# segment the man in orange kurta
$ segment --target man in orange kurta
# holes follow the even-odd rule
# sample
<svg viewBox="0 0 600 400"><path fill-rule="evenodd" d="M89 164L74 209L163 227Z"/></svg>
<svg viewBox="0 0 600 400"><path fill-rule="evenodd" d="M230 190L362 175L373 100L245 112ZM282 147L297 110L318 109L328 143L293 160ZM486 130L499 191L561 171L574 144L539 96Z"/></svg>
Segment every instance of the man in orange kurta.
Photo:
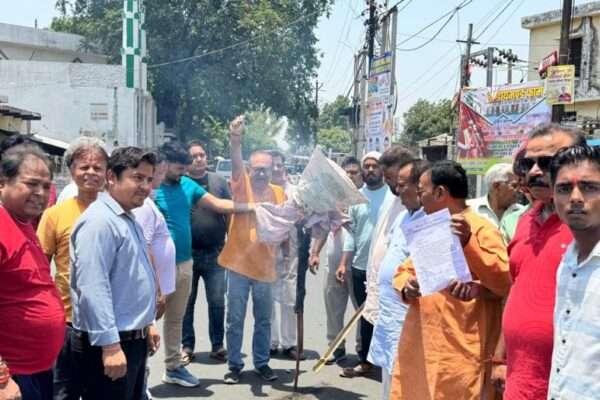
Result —
<svg viewBox="0 0 600 400"><path fill-rule="evenodd" d="M278 378L268 365L270 360L272 301L272 291L271 284L276 280L276 247L260 242L257 237L256 214L232 215L226 243L218 259L219 264L228 269L227 280L227 299L226 332L229 371L223 379L226 384L234 384L239 382L244 365L241 353L248 296L252 295L254 324L252 356L256 373L264 380L272 381ZM231 187L234 201L238 202L243 201L251 204L266 202L280 204L286 199L283 188L270 184L272 174L272 156L264 151L257 151L250 156L248 172L245 171L241 150L241 138L244 128L244 117L238 117L230 124L230 145L232 165Z"/></svg>
<svg viewBox="0 0 600 400"><path fill-rule="evenodd" d="M453 216L451 228L459 237L474 281L469 283L451 282L447 289L432 295L421 297L413 266L409 260L399 268L394 280L394 287L402 293L403 298L410 306L402 331L392 385L391 400L464 400L494 399L494 392L489 382L490 360L501 329L502 298L507 295L510 285L507 251L499 231L492 225L467 207L465 201L468 191L467 176L460 164L450 161L442 161L435 164L419 178L419 196L425 212L429 214L447 208Z"/></svg>

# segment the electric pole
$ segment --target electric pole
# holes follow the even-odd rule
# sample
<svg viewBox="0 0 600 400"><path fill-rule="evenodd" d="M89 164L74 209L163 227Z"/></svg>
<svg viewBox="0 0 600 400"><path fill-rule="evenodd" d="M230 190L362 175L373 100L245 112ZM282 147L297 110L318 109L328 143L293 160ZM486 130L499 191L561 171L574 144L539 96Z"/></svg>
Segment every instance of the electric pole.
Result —
<svg viewBox="0 0 600 400"><path fill-rule="evenodd" d="M376 0L368 0L369 8L369 12L368 27L369 25L368 34L368 61L369 65L368 66L370 72L373 56L374 58L374 45L376 32L377 28L376 7Z"/></svg>
<svg viewBox="0 0 600 400"><path fill-rule="evenodd" d="M473 41L472 34L473 36L473 24L470 23L468 26L468 31L467 40L457 40L457 42L462 43L466 43L466 48L465 55L461 59L461 88L469 86L469 68L471 56L471 48L472 44L479 44L479 42Z"/></svg>
<svg viewBox="0 0 600 400"><path fill-rule="evenodd" d="M563 2L560 42L559 51L559 57L558 64L563 65L568 64L569 60L570 46L570 41L571 19L572 15L571 15L573 0L563 0ZM552 122L560 123L562 115L564 111L564 105L554 105L552 108Z"/></svg>

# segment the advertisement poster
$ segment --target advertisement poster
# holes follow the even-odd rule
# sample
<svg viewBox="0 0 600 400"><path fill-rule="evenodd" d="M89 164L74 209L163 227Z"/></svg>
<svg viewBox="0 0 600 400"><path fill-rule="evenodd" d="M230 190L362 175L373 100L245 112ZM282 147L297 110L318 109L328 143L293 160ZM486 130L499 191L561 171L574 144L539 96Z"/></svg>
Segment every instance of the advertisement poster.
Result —
<svg viewBox="0 0 600 400"><path fill-rule="evenodd" d="M575 65L558 65L556 66L549 66L547 69L546 83L545 90L548 104L555 105L560 105L573 104L575 95L574 91L575 69Z"/></svg>
<svg viewBox="0 0 600 400"><path fill-rule="evenodd" d="M540 80L526 83L489 88L468 89L463 91L461 96L459 117L460 121L457 136L457 157L469 174L484 174L489 167L499 162L512 162L513 156L526 142L528 133L537 126L551 121L551 106L546 101L544 85Z"/></svg>
<svg viewBox="0 0 600 400"><path fill-rule="evenodd" d="M390 92L392 75L391 72L392 52L388 52L373 59L373 64L369 77L368 86L367 109L367 125L366 129L367 151L377 151L382 152L390 146L392 137L394 131L393 120L393 116L389 109L392 97Z"/></svg>

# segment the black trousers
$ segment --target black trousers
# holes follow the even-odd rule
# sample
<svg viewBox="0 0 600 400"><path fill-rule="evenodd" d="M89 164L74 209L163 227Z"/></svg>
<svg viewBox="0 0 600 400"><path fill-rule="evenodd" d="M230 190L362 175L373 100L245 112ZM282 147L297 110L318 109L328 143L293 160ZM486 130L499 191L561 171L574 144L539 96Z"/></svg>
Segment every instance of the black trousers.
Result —
<svg viewBox="0 0 600 400"><path fill-rule="evenodd" d="M79 400L82 395L83 384L81 370L74 364L74 360L71 343L72 331L72 327L67 325L63 347L56 361L54 369L54 400Z"/></svg>
<svg viewBox="0 0 600 400"><path fill-rule="evenodd" d="M358 356L361 363L366 363L374 328L372 324L361 316L359 326L361 337L361 348L358 352ZM362 305L365 301L367 296L366 291L366 285L367 275L366 271L358 270L360 269L352 268L352 278L354 295L358 305Z"/></svg>
<svg viewBox="0 0 600 400"><path fill-rule="evenodd" d="M13 375L12 378L20 389L22 400L52 400L53 386L53 374L51 370L41 372L28 375Z"/></svg>
<svg viewBox="0 0 600 400"><path fill-rule="evenodd" d="M145 371L148 349L146 339L140 339L121 341L121 346L127 361L127 372L125 376L114 381L105 375L102 359L102 347L92 346L89 341L86 333L71 330L71 353L74 366L77 370L82 383L82 390L81 399L86 400L139 400L143 398L145 383Z"/></svg>

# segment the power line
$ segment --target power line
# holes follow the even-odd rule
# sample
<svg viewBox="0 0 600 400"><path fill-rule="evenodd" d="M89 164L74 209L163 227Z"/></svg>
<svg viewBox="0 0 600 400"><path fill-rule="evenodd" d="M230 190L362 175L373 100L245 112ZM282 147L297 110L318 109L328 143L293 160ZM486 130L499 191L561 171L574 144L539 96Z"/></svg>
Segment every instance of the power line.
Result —
<svg viewBox="0 0 600 400"><path fill-rule="evenodd" d="M456 12L467 5L473 1L471 0L466 0L454 8L450 10L429 24L413 34L408 38L397 44L397 46L401 46L429 28L445 18L450 15L452 18ZM446 21L446 25L447 23L450 21Z"/></svg>
<svg viewBox="0 0 600 400"><path fill-rule="evenodd" d="M479 40L482 36L493 23L499 18L514 1L515 0L509 0L502 10L487 24L481 33L477 36L475 40Z"/></svg>
<svg viewBox="0 0 600 400"><path fill-rule="evenodd" d="M510 15L504 21L499 27L488 39L488 43L484 44L489 46L489 41L491 41L500 31L508 22L520 8L525 2L525 0L521 0L521 2L516 6L518 7L514 8Z"/></svg>
<svg viewBox="0 0 600 400"><path fill-rule="evenodd" d="M397 50L400 51L406 52L419 50L437 38L437 37L451 21L456 13L457 15L458 8L457 8L454 13L449 16L449 17L437 32L429 39L420 45L412 48L405 49L397 47Z"/></svg>
<svg viewBox="0 0 600 400"><path fill-rule="evenodd" d="M157 68L164 66L183 63L186 62L202 58L236 48L240 47L253 41L263 36L275 33L278 31L283 29L284 31L310 17L320 13L322 10L316 10L316 11L309 13L298 18L285 26L280 27L264 33L259 34L249 39L218 49L207 52L203 54L187 57L171 61L156 64L148 66L148 69L152 69Z"/></svg>

